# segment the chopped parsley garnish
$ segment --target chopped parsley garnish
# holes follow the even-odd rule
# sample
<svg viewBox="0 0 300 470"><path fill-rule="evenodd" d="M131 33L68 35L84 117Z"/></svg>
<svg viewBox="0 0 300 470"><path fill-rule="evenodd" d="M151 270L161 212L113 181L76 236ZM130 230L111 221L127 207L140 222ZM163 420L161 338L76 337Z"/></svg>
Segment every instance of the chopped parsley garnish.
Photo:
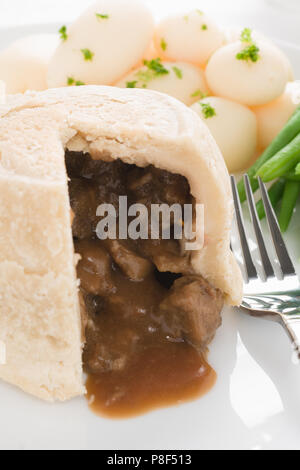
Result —
<svg viewBox="0 0 300 470"><path fill-rule="evenodd" d="M205 31L208 29L208 26L205 24L202 25L202 30Z"/></svg>
<svg viewBox="0 0 300 470"><path fill-rule="evenodd" d="M127 82L126 85L127 88L136 88L136 86L138 83L138 81L130 81L132 82Z"/></svg>
<svg viewBox="0 0 300 470"><path fill-rule="evenodd" d="M83 54L85 62L86 61L92 61L94 56L94 52L93 54L89 49L81 49L82 54Z"/></svg>
<svg viewBox="0 0 300 470"><path fill-rule="evenodd" d="M196 9L196 12L201 16L205 15L204 14L204 12L202 10L198 9Z"/></svg>
<svg viewBox="0 0 300 470"><path fill-rule="evenodd" d="M201 97L201 99L203 99L209 96L207 93L204 93L199 89L197 90L193 93L191 95L192 98L197 97Z"/></svg>
<svg viewBox="0 0 300 470"><path fill-rule="evenodd" d="M110 16L107 14L95 13L96 17L99 19L109 19Z"/></svg>
<svg viewBox="0 0 300 470"><path fill-rule="evenodd" d="M150 60L152 61L144 60L144 65L150 70L154 72L155 72L156 75L160 75L169 74L169 72L164 66L161 62L161 59L159 58L155 59Z"/></svg>
<svg viewBox="0 0 300 470"><path fill-rule="evenodd" d="M61 27L59 31L60 36L62 40L62 41L66 41L68 39L67 28L65 25Z"/></svg>
<svg viewBox="0 0 300 470"><path fill-rule="evenodd" d="M77 80L76 80L72 77L68 77L67 82L68 86L74 86L72 85L79 86L84 86L85 84L84 82Z"/></svg>
<svg viewBox="0 0 300 470"><path fill-rule="evenodd" d="M203 103L201 102L199 103L202 108L202 113L205 119L211 118L217 115L215 109L208 103Z"/></svg>
<svg viewBox="0 0 300 470"><path fill-rule="evenodd" d="M177 78L182 79L183 77L183 75L182 70L175 66L171 68L173 69L173 70L177 77Z"/></svg>
<svg viewBox="0 0 300 470"><path fill-rule="evenodd" d="M252 44L248 46L236 55L237 60L251 61L255 63L256 62L260 59L259 53L260 49L254 44Z"/></svg>
<svg viewBox="0 0 300 470"><path fill-rule="evenodd" d="M167 44L164 38L162 38L161 41L161 49L164 51L166 51L167 47Z"/></svg>
<svg viewBox="0 0 300 470"><path fill-rule="evenodd" d="M247 43L248 45L240 52L236 55L237 60L251 61L255 63L256 62L260 59L259 52L260 50L257 45L253 42L252 35L252 30L249 28L244 28L244 29L241 33L240 39L242 43Z"/></svg>
<svg viewBox="0 0 300 470"><path fill-rule="evenodd" d="M241 42L245 42L252 43L252 30L249 28L244 28L244 29L241 33L241 34L240 38Z"/></svg>
<svg viewBox="0 0 300 470"><path fill-rule="evenodd" d="M148 60L144 60L145 67L136 72L134 76L136 81L127 83L133 84L134 82L134 87L147 88L147 84L151 81L161 76L169 74L171 72L167 69L166 69L162 63L160 58L156 58L158 59L153 59L149 61Z"/></svg>

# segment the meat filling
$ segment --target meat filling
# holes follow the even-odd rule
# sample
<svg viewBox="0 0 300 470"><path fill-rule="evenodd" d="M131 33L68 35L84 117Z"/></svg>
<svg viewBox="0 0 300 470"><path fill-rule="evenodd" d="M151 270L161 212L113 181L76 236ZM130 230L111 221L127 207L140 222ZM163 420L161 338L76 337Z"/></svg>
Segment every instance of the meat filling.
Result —
<svg viewBox="0 0 300 470"><path fill-rule="evenodd" d="M77 268L80 284L86 340L84 355L84 366L86 371L92 374L124 371L135 358L147 348L159 347L167 342L189 344L201 353L212 339L221 321L220 313L223 306L223 295L201 277L196 275L191 266L189 253L183 252L178 240L99 240L96 235L96 226L100 219L96 215L96 208L103 203L111 203L118 210L119 196L128 196L128 204L142 203L148 207L152 204L186 204L194 202L186 178L152 167L140 168L116 160L112 162L95 161L87 154L66 152L66 165L70 180L69 189L72 210L74 214L73 231L75 250L81 257Z"/></svg>

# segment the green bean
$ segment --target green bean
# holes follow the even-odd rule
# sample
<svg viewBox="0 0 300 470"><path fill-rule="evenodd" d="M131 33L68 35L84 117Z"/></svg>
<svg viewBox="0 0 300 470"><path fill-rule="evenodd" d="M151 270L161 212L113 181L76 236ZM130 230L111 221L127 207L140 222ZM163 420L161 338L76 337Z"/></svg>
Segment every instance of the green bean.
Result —
<svg viewBox="0 0 300 470"><path fill-rule="evenodd" d="M292 181L296 181L300 182L300 174L296 174L295 170L294 170L292 171L291 171L287 173L283 176L286 180Z"/></svg>
<svg viewBox="0 0 300 470"><path fill-rule="evenodd" d="M298 163L296 167L295 172L296 176L300 176L300 163Z"/></svg>
<svg viewBox="0 0 300 470"><path fill-rule="evenodd" d="M257 190L259 186L256 176L257 171L269 160L294 139L300 132L300 107L299 107L282 130L252 167L248 171L248 173L253 191ZM243 178L238 184L238 189L241 201L243 203L246 199L246 193Z"/></svg>
<svg viewBox="0 0 300 470"><path fill-rule="evenodd" d="M284 190L286 182L284 179L279 179L272 185L268 192L269 193L269 197L273 207L274 207L275 210L277 206L282 197ZM263 202L262 200L259 200L256 205L257 213L260 219L264 218L266 214L265 213Z"/></svg>
<svg viewBox="0 0 300 470"><path fill-rule="evenodd" d="M293 213L295 207L300 193L300 182L291 181L287 181L285 186L279 218L279 224L282 232L286 232L289 226Z"/></svg>
<svg viewBox="0 0 300 470"><path fill-rule="evenodd" d="M300 161L300 132L291 142L276 154L261 167L257 172L256 176L260 176L264 182L268 182L282 176L288 172L296 166Z"/></svg>

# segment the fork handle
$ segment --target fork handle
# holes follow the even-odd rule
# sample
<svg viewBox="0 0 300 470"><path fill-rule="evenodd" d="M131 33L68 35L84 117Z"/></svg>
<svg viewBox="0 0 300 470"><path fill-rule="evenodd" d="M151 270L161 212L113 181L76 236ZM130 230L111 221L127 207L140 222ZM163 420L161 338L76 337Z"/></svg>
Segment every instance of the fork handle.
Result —
<svg viewBox="0 0 300 470"><path fill-rule="evenodd" d="M285 328L290 338L291 339L296 352L298 353L298 357L300 361L300 309L296 318L291 317L286 315L281 315L282 320Z"/></svg>

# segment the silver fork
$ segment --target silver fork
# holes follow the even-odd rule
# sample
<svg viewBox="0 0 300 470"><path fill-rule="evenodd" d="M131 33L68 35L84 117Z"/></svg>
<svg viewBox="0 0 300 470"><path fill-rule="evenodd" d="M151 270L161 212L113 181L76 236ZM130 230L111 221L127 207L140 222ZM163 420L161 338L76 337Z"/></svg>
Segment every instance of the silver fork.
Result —
<svg viewBox="0 0 300 470"><path fill-rule="evenodd" d="M244 179L249 209L262 265L262 272L258 273L251 254L247 238L242 210L234 176L231 177L231 181L234 200L236 219L244 264L244 295L241 308L251 315L280 323L284 328L291 340L299 361L300 357L300 286L298 277L281 234L277 219L269 198L267 190L263 182L259 178L259 183L266 215L273 243L277 256L281 273L276 273L270 260L265 241L260 224L248 175L244 175Z"/></svg>

